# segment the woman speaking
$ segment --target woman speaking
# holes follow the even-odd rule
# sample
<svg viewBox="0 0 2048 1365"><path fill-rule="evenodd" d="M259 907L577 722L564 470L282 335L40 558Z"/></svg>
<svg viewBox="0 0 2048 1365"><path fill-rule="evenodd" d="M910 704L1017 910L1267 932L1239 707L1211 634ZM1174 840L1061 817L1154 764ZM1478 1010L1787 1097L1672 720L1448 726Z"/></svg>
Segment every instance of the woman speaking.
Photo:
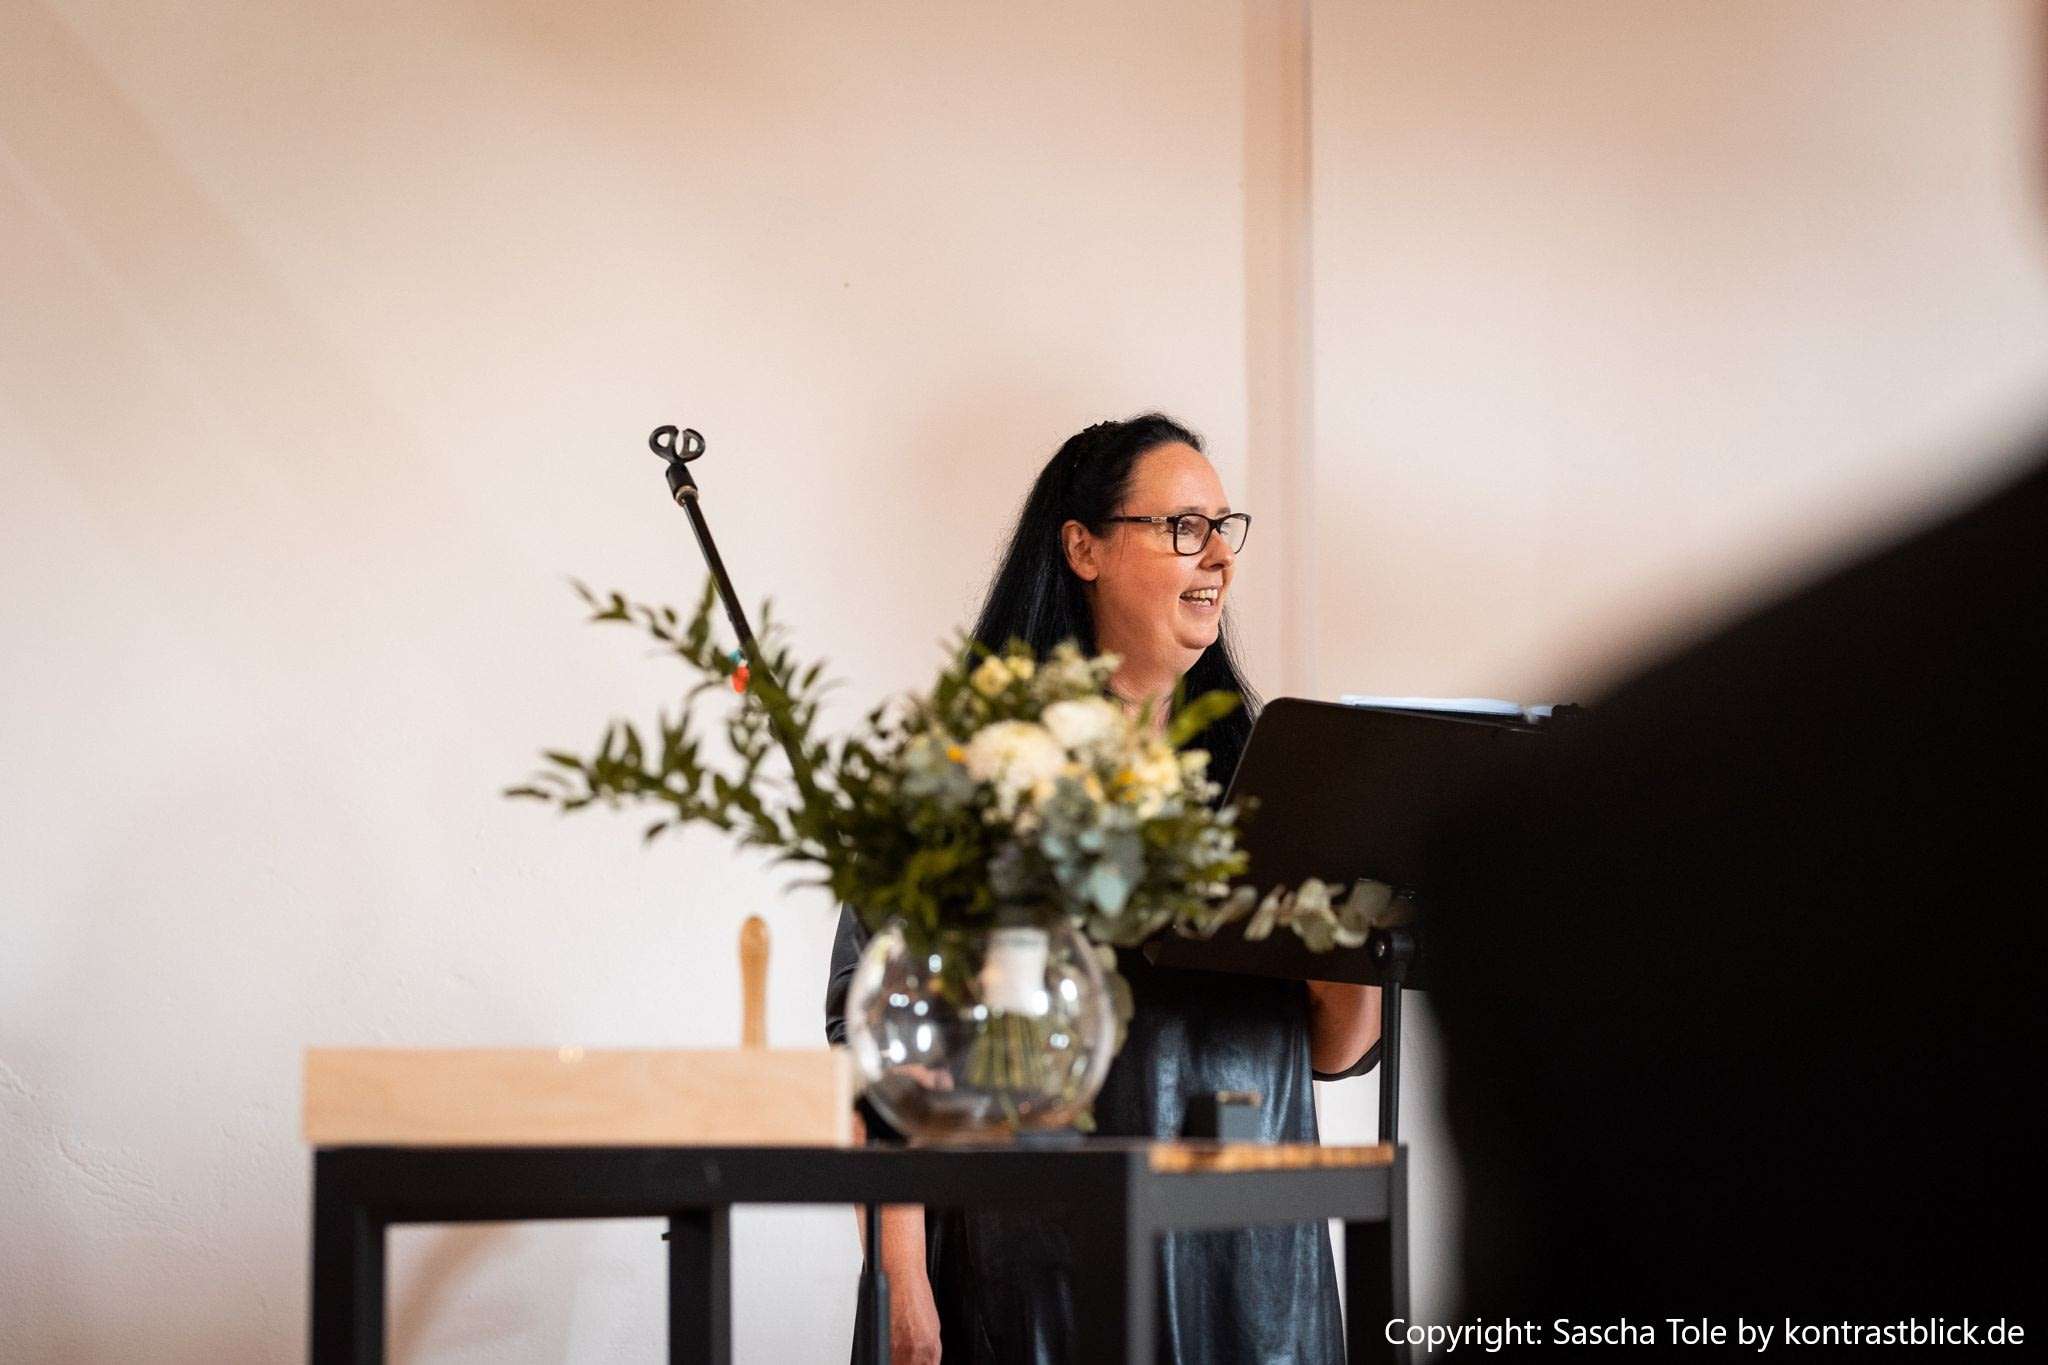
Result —
<svg viewBox="0 0 2048 1365"><path fill-rule="evenodd" d="M1227 788L1251 728L1254 700L1238 672L1224 625L1225 606L1251 519L1232 509L1196 435L1162 415L1093 425L1066 441L1036 478L974 631L974 639L994 649L1021 638L1043 657L1062 639L1120 659L1110 690L1134 715L1150 701L1162 728L1178 682L1189 698L1217 688L1241 693L1247 703L1194 741L1211 752L1210 775ZM1262 1142L1314 1142L1318 1137L1310 1080L1362 1073L1375 1061L1378 1016L1376 988L1155 968L1138 952L1119 950L1119 967L1133 990L1135 1016L1093 1109L1098 1134L1165 1139L1178 1136L1189 1097L1219 1091L1256 1091ZM1063 1365L1071 1359L1072 1306L1065 1235L1056 1215L1044 1212L924 1210L912 1206L884 1211L880 1262L890 1281L893 1361ZM1303 1223L1163 1237L1157 1292L1159 1359L1182 1365L1340 1365L1344 1355L1334 1264L1325 1224ZM844 1042L844 999L865 938L856 916L842 909L826 1003L828 1038Z"/></svg>

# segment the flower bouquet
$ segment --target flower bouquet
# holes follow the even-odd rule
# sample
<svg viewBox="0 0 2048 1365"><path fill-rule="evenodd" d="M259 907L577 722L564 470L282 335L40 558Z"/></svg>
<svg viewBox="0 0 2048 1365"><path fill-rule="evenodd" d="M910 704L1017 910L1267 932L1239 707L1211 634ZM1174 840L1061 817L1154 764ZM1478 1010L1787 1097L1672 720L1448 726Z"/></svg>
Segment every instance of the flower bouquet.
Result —
<svg viewBox="0 0 2048 1365"><path fill-rule="evenodd" d="M888 1114L928 1133L1058 1125L1083 1120L1131 1010L1113 953L1167 929L1201 937L1246 916L1248 938L1287 924L1313 949L1361 944L1383 902L1368 883L1340 904L1319 882L1258 897L1228 882L1245 869L1233 807L1217 808L1206 753L1186 746L1240 701L1228 692L1177 700L1164 727L1149 706L1134 716L1108 694L1115 656L1086 657L1070 642L1040 661L1019 641L998 652L964 642L927 692L882 704L845 737L817 735L823 665L795 660L763 604L759 671L713 638L714 591L709 583L691 617L578 586L596 621L636 626L696 675L679 708L648 731L614 720L589 756L549 750L546 768L507 794L575 810L597 802L655 808L647 839L691 823L708 823L784 862L807 864L873 935L849 1003L849 1034L872 1096ZM700 699L726 688L737 694L722 712L722 754L708 750L697 723Z"/></svg>

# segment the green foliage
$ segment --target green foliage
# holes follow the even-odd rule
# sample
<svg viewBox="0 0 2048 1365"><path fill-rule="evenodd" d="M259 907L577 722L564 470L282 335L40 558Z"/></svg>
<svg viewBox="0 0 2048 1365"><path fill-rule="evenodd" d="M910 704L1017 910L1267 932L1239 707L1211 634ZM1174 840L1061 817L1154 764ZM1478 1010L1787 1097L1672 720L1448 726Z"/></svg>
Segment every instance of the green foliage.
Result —
<svg viewBox="0 0 2048 1365"><path fill-rule="evenodd" d="M708 580L690 616L574 584L594 623L624 625L649 637L692 676L677 705L645 728L613 719L590 752L544 750L545 766L505 794L575 812L595 804L654 810L644 840L693 824L711 825L785 863L802 866L875 930L899 918L914 946L944 932L991 922L1005 903L1039 906L1071 914L1097 944L1130 946L1165 928L1203 937L1242 917L1262 934L1283 923L1318 950L1357 942L1386 903L1355 894L1339 907L1319 882L1253 906L1248 891L1227 895L1227 882L1245 869L1232 809L1215 810L1205 755L1184 746L1240 702L1227 692L1174 700L1171 722L1161 734L1148 709L1135 720L1107 696L1114 657L1085 658L1069 643L1041 662L1019 641L996 653L957 639L930 693L877 706L849 736L818 735L819 705L829 690L822 663L795 657L768 602L759 611L758 661L736 694L734 652L715 637L716 593Z"/></svg>

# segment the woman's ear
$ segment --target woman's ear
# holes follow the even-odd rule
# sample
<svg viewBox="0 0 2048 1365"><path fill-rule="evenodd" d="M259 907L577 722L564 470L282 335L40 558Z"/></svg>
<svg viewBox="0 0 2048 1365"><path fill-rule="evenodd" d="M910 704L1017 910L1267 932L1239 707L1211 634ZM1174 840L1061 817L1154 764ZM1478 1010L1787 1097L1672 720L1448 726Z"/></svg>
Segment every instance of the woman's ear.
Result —
<svg viewBox="0 0 2048 1365"><path fill-rule="evenodd" d="M1076 520L1067 520L1061 528L1062 544L1069 567L1082 581L1092 583L1100 574L1096 553L1096 539L1083 524Z"/></svg>

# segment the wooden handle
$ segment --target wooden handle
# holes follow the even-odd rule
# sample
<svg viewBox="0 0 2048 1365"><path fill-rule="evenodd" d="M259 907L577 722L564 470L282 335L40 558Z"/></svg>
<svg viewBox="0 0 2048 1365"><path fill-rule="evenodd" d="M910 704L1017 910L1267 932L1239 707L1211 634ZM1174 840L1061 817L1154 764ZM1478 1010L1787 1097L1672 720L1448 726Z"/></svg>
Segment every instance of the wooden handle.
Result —
<svg viewBox="0 0 2048 1365"><path fill-rule="evenodd" d="M750 915L743 924L740 935L739 951L742 976L742 998L743 1012L741 1045L745 1048L765 1048L767 1044L765 1014L766 977L769 954L769 932L765 922L759 915Z"/></svg>

